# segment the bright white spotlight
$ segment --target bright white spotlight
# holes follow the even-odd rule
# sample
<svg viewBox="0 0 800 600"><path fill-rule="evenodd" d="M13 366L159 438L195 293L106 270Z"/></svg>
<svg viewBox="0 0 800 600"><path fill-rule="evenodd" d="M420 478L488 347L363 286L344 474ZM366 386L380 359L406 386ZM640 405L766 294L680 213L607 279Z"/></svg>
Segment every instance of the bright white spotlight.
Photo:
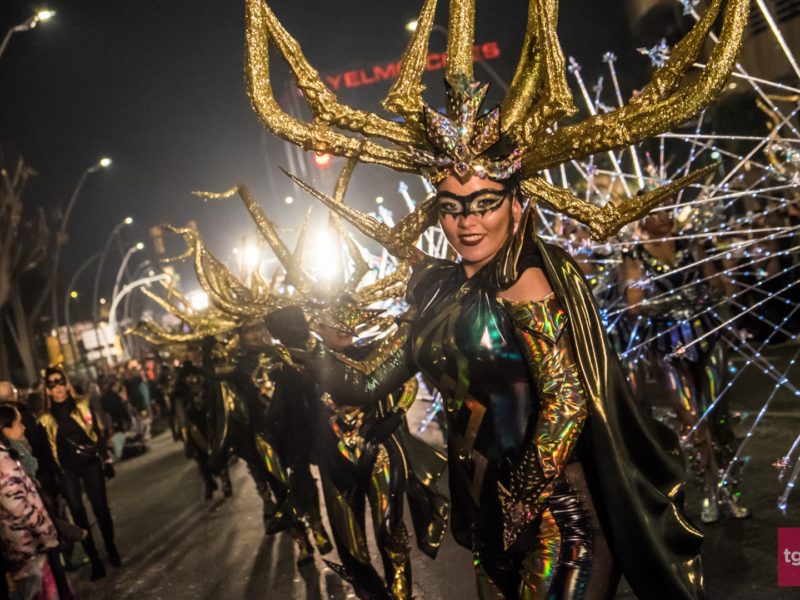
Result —
<svg viewBox="0 0 800 600"><path fill-rule="evenodd" d="M113 162L111 158L107 157L104 157L100 159L98 163L101 167L105 168L109 167L112 163Z"/></svg>
<svg viewBox="0 0 800 600"><path fill-rule="evenodd" d="M140 251L144 249L144 244L141 242L140 242L135 245L136 250Z"/></svg>
<svg viewBox="0 0 800 600"><path fill-rule="evenodd" d="M260 264L261 250L257 245L249 241L244 248L243 255L244 265L247 271L251 272L257 270Z"/></svg>
<svg viewBox="0 0 800 600"><path fill-rule="evenodd" d="M189 302L192 309L196 311L203 311L209 307L209 299L207 293L201 290L196 290L187 294L187 298Z"/></svg>
<svg viewBox="0 0 800 600"><path fill-rule="evenodd" d="M52 10L45 9L37 12L36 15L37 20L43 22L48 20L55 16L56 12Z"/></svg>
<svg viewBox="0 0 800 600"><path fill-rule="evenodd" d="M417 29L418 25L418 21L414 20L409 22L408 22L405 27L407 31L411 32L415 32Z"/></svg>
<svg viewBox="0 0 800 600"><path fill-rule="evenodd" d="M375 200L376 204L380 205L383 204L384 200L385 199L381 196L379 196L375 198Z"/></svg>
<svg viewBox="0 0 800 600"><path fill-rule="evenodd" d="M126 217L124 220L124 224L127 225L131 225L133 222L133 218L131 217Z"/></svg>
<svg viewBox="0 0 800 600"><path fill-rule="evenodd" d="M314 238L313 245L313 251L311 259L311 267L316 274L323 279L327 280L331 280L338 267L338 262L336 259L339 255L339 248L337 248L336 241L329 231L323 230L318 233Z"/></svg>
<svg viewBox="0 0 800 600"><path fill-rule="evenodd" d="M293 203L294 201L293 197L289 196L286 196L284 200L285 204L289 205Z"/></svg>

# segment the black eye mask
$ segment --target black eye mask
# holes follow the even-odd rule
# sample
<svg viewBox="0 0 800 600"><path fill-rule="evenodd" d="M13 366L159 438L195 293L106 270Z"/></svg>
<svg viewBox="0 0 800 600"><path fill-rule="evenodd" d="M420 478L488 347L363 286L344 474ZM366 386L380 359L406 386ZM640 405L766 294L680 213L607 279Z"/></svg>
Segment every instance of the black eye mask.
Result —
<svg viewBox="0 0 800 600"><path fill-rule="evenodd" d="M438 206L440 214L456 217L460 215L466 217L471 214L476 214L482 216L499 208L508 196L509 190L503 189L485 188L464 196L458 195L448 191L441 191L437 193Z"/></svg>

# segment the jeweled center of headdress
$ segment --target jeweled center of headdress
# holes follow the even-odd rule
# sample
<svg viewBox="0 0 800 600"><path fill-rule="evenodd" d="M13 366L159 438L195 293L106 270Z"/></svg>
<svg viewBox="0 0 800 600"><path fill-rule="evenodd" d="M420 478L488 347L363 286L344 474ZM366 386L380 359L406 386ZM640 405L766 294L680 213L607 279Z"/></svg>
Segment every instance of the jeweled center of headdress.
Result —
<svg viewBox="0 0 800 600"><path fill-rule="evenodd" d="M490 85L468 80L465 76L459 76L455 82L445 82L447 100L446 115L426 105L423 109L423 122L428 140L432 147L433 153L421 153L423 162L428 163L427 176L436 183L453 173L462 181L473 175L495 179L507 179L521 167L520 157L522 153L515 150L506 158L494 159L484 154L501 140L499 105L481 116L481 109Z"/></svg>

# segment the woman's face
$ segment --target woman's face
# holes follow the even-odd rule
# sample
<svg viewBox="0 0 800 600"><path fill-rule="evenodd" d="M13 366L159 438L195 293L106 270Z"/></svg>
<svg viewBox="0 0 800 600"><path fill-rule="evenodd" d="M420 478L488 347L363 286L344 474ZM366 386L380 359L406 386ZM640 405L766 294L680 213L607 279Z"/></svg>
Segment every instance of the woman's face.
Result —
<svg viewBox="0 0 800 600"><path fill-rule="evenodd" d="M649 234L651 238L666 237L672 233L674 226L674 219L672 210L659 210L648 215L642 221L643 229Z"/></svg>
<svg viewBox="0 0 800 600"><path fill-rule="evenodd" d="M53 373L47 376L45 383L46 392L52 401L59 403L64 402L67 398L68 393L66 377L62 374L58 373Z"/></svg>
<svg viewBox="0 0 800 600"><path fill-rule="evenodd" d="M513 231L514 223L520 219L521 205L513 200L511 191L500 183L474 176L462 184L457 178L450 176L439 184L437 191L440 224L448 241L461 258L467 275L471 276L491 261L507 240Z"/></svg>
<svg viewBox="0 0 800 600"><path fill-rule="evenodd" d="M3 427L2 430L3 435L9 440L14 441L18 441L24 439L25 427L20 416L19 412L16 412L16 416L14 421L10 427Z"/></svg>

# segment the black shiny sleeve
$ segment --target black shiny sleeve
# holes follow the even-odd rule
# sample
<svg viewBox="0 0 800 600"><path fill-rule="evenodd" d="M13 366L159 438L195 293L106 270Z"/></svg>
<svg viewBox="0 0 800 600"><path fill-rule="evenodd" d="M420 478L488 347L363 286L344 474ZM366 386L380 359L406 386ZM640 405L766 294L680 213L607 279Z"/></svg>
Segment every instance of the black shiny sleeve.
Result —
<svg viewBox="0 0 800 600"><path fill-rule="evenodd" d="M380 342L375 350L363 360L356 361L328 349L315 338L311 336L303 349L289 348L292 360L299 366L338 404L355 406L373 403L400 387L417 372L410 356L408 334L408 325L402 324L394 335Z"/></svg>

